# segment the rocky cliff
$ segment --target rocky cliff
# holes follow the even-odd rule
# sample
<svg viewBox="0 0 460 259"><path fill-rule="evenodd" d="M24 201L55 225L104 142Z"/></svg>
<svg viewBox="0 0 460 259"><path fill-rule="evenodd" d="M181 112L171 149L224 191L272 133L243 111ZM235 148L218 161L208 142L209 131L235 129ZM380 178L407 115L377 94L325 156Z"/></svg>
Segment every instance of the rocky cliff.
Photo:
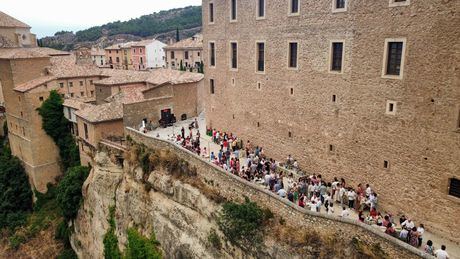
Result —
<svg viewBox="0 0 460 259"><path fill-rule="evenodd" d="M75 230L71 240L72 246L80 258L104 258L103 239L109 228L114 230L121 251L125 250L127 243L127 230L134 228L147 237L154 231L165 258L416 258L422 255L408 248L403 248L404 244L398 244L390 238L365 226L359 228L356 223L318 215L303 210L261 188L222 171L188 152L166 142L146 137L133 131L129 131L129 147L121 159L120 153L104 146L95 156L95 164L83 187L84 202L75 221ZM246 196L274 216L260 228L263 238L256 248L237 245L221 232L217 222L222 209L222 201L241 202ZM115 226L111 228L108 221L110 208L114 208Z"/></svg>
<svg viewBox="0 0 460 259"><path fill-rule="evenodd" d="M163 251L165 258L247 258L254 257L227 242L223 242L223 247L219 250L212 247L207 239L212 229L218 229L215 219L219 208L218 204L204 195L200 190L187 183L175 179L163 169L154 171L146 178L141 167L134 167L125 162L124 168L113 163L107 153L98 153L96 157L96 164L84 185L83 192L85 201L75 222L75 233L72 237L72 246L80 258L103 258L104 253L103 238L109 227L108 219L110 206L115 206L116 235L119 241L119 246L123 251L127 241L126 231L132 227L138 228L140 232L147 236L154 231ZM257 257L273 258L300 257L283 245L276 245L274 240L266 240L265 249L259 253ZM221 233L217 231L218 236L223 239Z"/></svg>

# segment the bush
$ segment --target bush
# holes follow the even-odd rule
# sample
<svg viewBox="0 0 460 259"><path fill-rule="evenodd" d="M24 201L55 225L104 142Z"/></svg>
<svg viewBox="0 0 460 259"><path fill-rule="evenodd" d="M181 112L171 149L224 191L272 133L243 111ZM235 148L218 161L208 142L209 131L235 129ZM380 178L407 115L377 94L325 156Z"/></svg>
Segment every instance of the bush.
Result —
<svg viewBox="0 0 460 259"><path fill-rule="evenodd" d="M71 248L66 248L68 249L64 249L61 253L61 254L57 256L57 259L78 259L77 255L75 253Z"/></svg>
<svg viewBox="0 0 460 259"><path fill-rule="evenodd" d="M46 133L50 136L58 147L60 152L60 157L64 171L71 167L80 165L79 151L74 139L70 132L70 122L65 118L63 110L63 100L56 90L51 91L49 96L38 109L39 114L42 116L42 127Z"/></svg>
<svg viewBox="0 0 460 259"><path fill-rule="evenodd" d="M70 243L71 230L68 226L66 222L63 219L58 225L55 232L55 239L60 240L63 242L65 247L67 248L71 248Z"/></svg>
<svg viewBox="0 0 460 259"><path fill-rule="evenodd" d="M26 221L27 214L32 210L32 194L26 173L19 159L13 156L7 151L2 151L0 158L0 229L7 227L11 229L14 229L24 224Z"/></svg>
<svg viewBox="0 0 460 259"><path fill-rule="evenodd" d="M159 243L156 239L155 234L152 232L150 239L143 236L134 228L130 228L127 232L128 237L128 241L125 258L128 259L158 259L162 258L161 252L158 248Z"/></svg>
<svg viewBox="0 0 460 259"><path fill-rule="evenodd" d="M250 250L260 245L263 239L262 235L263 231L264 221L266 217L263 210L255 203L246 198L245 202L241 204L230 202L224 204L222 211L218 218L218 225L230 242L246 250Z"/></svg>
<svg viewBox="0 0 460 259"><path fill-rule="evenodd" d="M104 258L109 259L120 259L122 258L121 253L118 247L118 240L116 235L115 234L116 223L115 220L115 207L113 206L109 208L109 217L108 221L110 226L106 234L105 234L103 242L104 246Z"/></svg>
<svg viewBox="0 0 460 259"><path fill-rule="evenodd" d="M220 238L216 232L216 230L215 229L211 229L209 234L208 235L208 241L211 246L218 250L220 250L222 246L222 244Z"/></svg>
<svg viewBox="0 0 460 259"><path fill-rule="evenodd" d="M65 174L63 178L59 184L57 190L57 196L56 198L58 205L61 209L64 217L67 221L75 219L76 217L82 201L82 186L89 174L89 168L82 166L77 166L69 169Z"/></svg>
<svg viewBox="0 0 460 259"><path fill-rule="evenodd" d="M23 235L19 234L15 234L9 238L10 247L16 250L17 249L18 249L20 245L26 241L26 239Z"/></svg>

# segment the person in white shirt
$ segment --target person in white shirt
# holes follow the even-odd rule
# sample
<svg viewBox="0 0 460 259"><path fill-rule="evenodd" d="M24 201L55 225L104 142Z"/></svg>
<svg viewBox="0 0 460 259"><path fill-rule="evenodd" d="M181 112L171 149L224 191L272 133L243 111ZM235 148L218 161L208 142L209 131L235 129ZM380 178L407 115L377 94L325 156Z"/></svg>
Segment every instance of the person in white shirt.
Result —
<svg viewBox="0 0 460 259"><path fill-rule="evenodd" d="M424 229L424 225L422 224L421 223L417 229L418 234L419 233L418 239L419 243L418 241L418 247L421 247L423 239L423 235L425 230Z"/></svg>
<svg viewBox="0 0 460 259"><path fill-rule="evenodd" d="M350 209L354 209L355 200L357 195L356 196L356 192L352 189L350 189L347 194L348 198L348 200L349 204L348 204Z"/></svg>
<svg viewBox="0 0 460 259"><path fill-rule="evenodd" d="M343 206L343 211L342 211L340 216L343 218L347 218L349 216L349 212L348 208L344 207Z"/></svg>
<svg viewBox="0 0 460 259"><path fill-rule="evenodd" d="M409 233L407 229L402 229L400 233L400 234L399 238L404 241L407 242L408 233Z"/></svg>
<svg viewBox="0 0 460 259"><path fill-rule="evenodd" d="M287 197L286 196L286 192L283 188L278 191L278 195L283 198Z"/></svg>
<svg viewBox="0 0 460 259"><path fill-rule="evenodd" d="M408 219L402 223L401 226L402 227L408 230L410 230L415 227L415 225L413 221L410 220L412 219Z"/></svg>
<svg viewBox="0 0 460 259"><path fill-rule="evenodd" d="M366 188L365 193L366 191L366 196L368 197L372 194L372 190L369 185L370 184L366 184Z"/></svg>
<svg viewBox="0 0 460 259"><path fill-rule="evenodd" d="M446 247L447 246L443 245L442 244L441 249L436 250L435 253L436 258L441 259L449 259L449 256L447 252L446 251Z"/></svg>

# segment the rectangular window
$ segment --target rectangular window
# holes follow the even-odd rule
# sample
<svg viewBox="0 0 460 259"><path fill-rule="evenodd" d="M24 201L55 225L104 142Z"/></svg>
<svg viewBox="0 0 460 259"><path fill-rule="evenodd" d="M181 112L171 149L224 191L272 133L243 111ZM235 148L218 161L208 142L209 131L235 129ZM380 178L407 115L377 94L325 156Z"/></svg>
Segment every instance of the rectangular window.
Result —
<svg viewBox="0 0 460 259"><path fill-rule="evenodd" d="M84 92L80 92L80 94L83 98L84 95Z"/></svg>
<svg viewBox="0 0 460 259"><path fill-rule="evenodd" d="M94 95L94 91L92 89L90 92L90 96L93 97Z"/></svg>
<svg viewBox="0 0 460 259"><path fill-rule="evenodd" d="M215 86L214 79L210 79L210 93L213 94L215 93Z"/></svg>
<svg viewBox="0 0 460 259"><path fill-rule="evenodd" d="M83 86L83 81L79 81L80 86Z"/></svg>
<svg viewBox="0 0 460 259"><path fill-rule="evenodd" d="M59 83L61 89L62 88L64 87L64 83Z"/></svg>
<svg viewBox="0 0 460 259"><path fill-rule="evenodd" d="M237 47L237 43L235 42L231 42L231 68L233 69L237 69L238 67L237 60L238 52Z"/></svg>
<svg viewBox="0 0 460 259"><path fill-rule="evenodd" d="M265 17L265 0L257 0L257 18L261 18Z"/></svg>
<svg viewBox="0 0 460 259"><path fill-rule="evenodd" d="M116 57L116 63L119 63L120 61L119 57Z"/></svg>
<svg viewBox="0 0 460 259"><path fill-rule="evenodd" d="M340 72L342 71L342 67L343 49L343 43L341 42L333 42L332 45L332 50L331 65L331 71L335 71Z"/></svg>
<svg viewBox="0 0 460 259"><path fill-rule="evenodd" d="M69 82L69 87L73 87L73 82Z"/></svg>
<svg viewBox="0 0 460 259"><path fill-rule="evenodd" d="M175 55L174 51L171 51L171 55L170 53L171 57L171 59L175 59Z"/></svg>
<svg viewBox="0 0 460 259"><path fill-rule="evenodd" d="M85 139L88 139L88 128L86 123L84 123L84 129Z"/></svg>
<svg viewBox="0 0 460 259"><path fill-rule="evenodd" d="M70 96L73 97L74 97L74 93L71 93Z"/></svg>
<svg viewBox="0 0 460 259"><path fill-rule="evenodd" d="M256 52L257 58L257 71L260 72L264 72L265 70L265 43L261 42L258 42L257 45L257 54Z"/></svg>
<svg viewBox="0 0 460 259"><path fill-rule="evenodd" d="M289 68L297 68L297 61L298 43L294 42L290 42L289 45L289 65L288 63Z"/></svg>
<svg viewBox="0 0 460 259"><path fill-rule="evenodd" d="M450 180L449 189L449 195L459 198L460 198L460 180L455 178L451 178Z"/></svg>
<svg viewBox="0 0 460 259"><path fill-rule="evenodd" d="M334 0L335 2L335 9L344 9L346 4L346 0Z"/></svg>
<svg viewBox="0 0 460 259"><path fill-rule="evenodd" d="M411 4L410 3L410 0L389 0L389 7L408 6L407 5Z"/></svg>
<svg viewBox="0 0 460 259"><path fill-rule="evenodd" d="M290 14L298 14L299 12L299 0L289 0L290 2Z"/></svg>
<svg viewBox="0 0 460 259"><path fill-rule="evenodd" d="M209 44L210 60L210 66L214 67L215 66L216 66L215 48L215 44L214 42L210 42Z"/></svg>
<svg viewBox="0 0 460 259"><path fill-rule="evenodd" d="M40 96L39 99L40 102L44 101L44 97Z"/></svg>
<svg viewBox="0 0 460 259"><path fill-rule="evenodd" d="M403 42L390 42L388 43L387 56L387 65L386 74L389 75L397 75L399 76L401 72L401 66L403 47Z"/></svg>
<svg viewBox="0 0 460 259"><path fill-rule="evenodd" d="M209 3L209 23L214 23L214 3Z"/></svg>
<svg viewBox="0 0 460 259"><path fill-rule="evenodd" d="M184 52L185 59L189 59L189 52L187 51Z"/></svg>
<svg viewBox="0 0 460 259"><path fill-rule="evenodd" d="M231 21L236 21L237 19L237 0L231 0L231 8L230 6L231 12Z"/></svg>
<svg viewBox="0 0 460 259"><path fill-rule="evenodd" d="M90 85L93 85L93 80L88 81L90 82Z"/></svg>

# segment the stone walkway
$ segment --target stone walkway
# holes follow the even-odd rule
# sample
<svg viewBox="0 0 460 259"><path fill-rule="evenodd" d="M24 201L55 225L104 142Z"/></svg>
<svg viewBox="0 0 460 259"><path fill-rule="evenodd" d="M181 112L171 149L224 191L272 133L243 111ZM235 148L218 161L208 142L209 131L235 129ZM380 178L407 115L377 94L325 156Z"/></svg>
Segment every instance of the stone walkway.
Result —
<svg viewBox="0 0 460 259"><path fill-rule="evenodd" d="M153 131L147 133L147 135L167 140L171 140L171 137L181 133L181 128L184 127L185 131L185 135L188 136L189 132L188 126L196 119L191 117L190 119L183 121L176 122L173 127L163 128L158 128ZM427 240L432 240L435 248L436 249L440 248L442 244L446 245L448 254L449 252L450 259L460 259L460 245L456 244L453 242L446 240L427 231L424 232L423 239L423 244L421 250L425 244ZM197 118L199 126L201 147L204 148L205 146L208 151L208 155L212 152L217 155L220 149L220 146L214 143L209 136L206 135L206 126L205 117L203 113ZM342 209L340 208L340 204L336 203L334 205L334 211L333 215L338 217L341 213ZM351 210L349 218L358 220L358 215L355 210ZM325 208L323 206L321 212L322 213L326 214ZM196 129L192 129L194 137L196 134ZM245 159L240 159L242 165L244 165ZM376 228L380 228L378 226L374 225Z"/></svg>

